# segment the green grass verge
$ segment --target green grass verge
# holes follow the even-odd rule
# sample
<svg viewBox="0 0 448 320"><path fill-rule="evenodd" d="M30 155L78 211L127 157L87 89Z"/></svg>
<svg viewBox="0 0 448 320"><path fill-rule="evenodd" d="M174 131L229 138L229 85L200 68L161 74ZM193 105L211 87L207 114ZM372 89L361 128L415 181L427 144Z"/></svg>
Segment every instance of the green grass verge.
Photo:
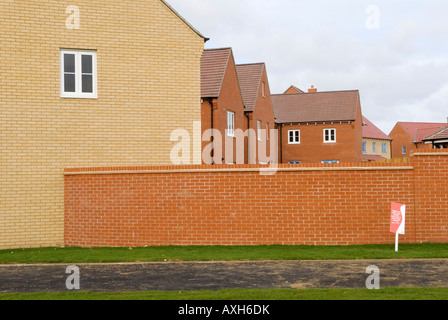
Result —
<svg viewBox="0 0 448 320"><path fill-rule="evenodd" d="M147 292L107 293L79 292L49 293L15 294L0 294L0 300L134 300L175 301L188 300L192 301L211 300L219 301L234 300L246 300L255 301L259 300L270 301L283 301L294 300L299 301L312 300L316 301L333 300L444 300L448 300L448 288L387 288L379 290L355 289L320 289L298 290L289 289L259 290L232 290L210 291L176 292L157 292L153 291Z"/></svg>
<svg viewBox="0 0 448 320"><path fill-rule="evenodd" d="M205 246L183 247L158 247L136 248L52 248L0 250L0 264L21 263L25 264L40 263L103 263L126 262L150 262L173 261L237 261L248 260L252 261L261 260L346 260L369 259L425 259L448 258L448 244L402 244L398 253L394 252L394 245L337 246Z"/></svg>

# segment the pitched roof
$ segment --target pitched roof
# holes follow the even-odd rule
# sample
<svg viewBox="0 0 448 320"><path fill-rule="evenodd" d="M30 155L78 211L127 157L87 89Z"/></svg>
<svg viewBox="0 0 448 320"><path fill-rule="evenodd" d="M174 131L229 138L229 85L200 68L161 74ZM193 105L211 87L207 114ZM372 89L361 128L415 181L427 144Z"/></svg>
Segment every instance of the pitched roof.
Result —
<svg viewBox="0 0 448 320"><path fill-rule="evenodd" d="M162 3L166 6L177 16L193 31L198 35L203 38L204 38L205 43L206 42L211 39L205 37L195 28L183 17L169 4L164 0L161 0Z"/></svg>
<svg viewBox="0 0 448 320"><path fill-rule="evenodd" d="M239 80L244 102L245 108L246 111L253 112L255 108L256 102L259 92L262 78L265 67L265 63L258 63L254 64L236 65Z"/></svg>
<svg viewBox="0 0 448 320"><path fill-rule="evenodd" d="M400 125L414 142L422 142L426 138L434 134L439 130L447 125L447 123L432 123L410 122L399 122L398 125Z"/></svg>
<svg viewBox="0 0 448 320"><path fill-rule="evenodd" d="M221 91L221 87L223 82L228 63L232 53L232 48L224 48L220 49L212 49L204 50L203 54L201 58L201 98L215 98L219 97Z"/></svg>
<svg viewBox="0 0 448 320"><path fill-rule="evenodd" d="M292 85L283 93L286 94L302 93L306 93L304 91L293 85Z"/></svg>
<svg viewBox="0 0 448 320"><path fill-rule="evenodd" d="M382 140L393 140L377 127L369 120L365 117L363 117L363 123L364 121L363 128L363 138L377 139Z"/></svg>
<svg viewBox="0 0 448 320"><path fill-rule="evenodd" d="M318 122L356 121L357 109L359 101L359 90L353 91L344 91L324 92L310 93L290 94L272 95L272 102L277 123L295 123Z"/></svg>
<svg viewBox="0 0 448 320"><path fill-rule="evenodd" d="M434 134L430 136L426 137L428 138L423 139L423 141L430 141L443 140L448 139L448 126L446 126L438 131Z"/></svg>

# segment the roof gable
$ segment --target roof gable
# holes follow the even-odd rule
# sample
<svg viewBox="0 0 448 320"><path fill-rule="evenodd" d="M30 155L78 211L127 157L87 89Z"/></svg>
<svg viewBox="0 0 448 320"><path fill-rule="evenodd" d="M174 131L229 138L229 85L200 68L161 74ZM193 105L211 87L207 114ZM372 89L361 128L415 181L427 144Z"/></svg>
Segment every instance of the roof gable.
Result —
<svg viewBox="0 0 448 320"><path fill-rule="evenodd" d="M206 42L210 39L205 37L195 28L183 17L169 4L164 0L159 0L168 8L178 17L194 32L201 37L205 39L203 40Z"/></svg>
<svg viewBox="0 0 448 320"><path fill-rule="evenodd" d="M292 85L283 93L286 94L290 94L305 93L304 91L293 85Z"/></svg>
<svg viewBox="0 0 448 320"><path fill-rule="evenodd" d="M224 48L220 49L212 49L204 50L203 54L201 58L201 98L215 98L219 97L227 68L232 52L232 48Z"/></svg>
<svg viewBox="0 0 448 320"><path fill-rule="evenodd" d="M260 63L256 64L252 64L238 65L236 66L241 89L242 94L245 106L245 110L249 112L253 112L254 111L258 95L259 95L260 87L265 67L264 63Z"/></svg>
<svg viewBox="0 0 448 320"><path fill-rule="evenodd" d="M318 122L356 121L359 102L359 90L353 91L342 91L328 92L310 93L290 94L272 95L272 102L277 123L295 123Z"/></svg>

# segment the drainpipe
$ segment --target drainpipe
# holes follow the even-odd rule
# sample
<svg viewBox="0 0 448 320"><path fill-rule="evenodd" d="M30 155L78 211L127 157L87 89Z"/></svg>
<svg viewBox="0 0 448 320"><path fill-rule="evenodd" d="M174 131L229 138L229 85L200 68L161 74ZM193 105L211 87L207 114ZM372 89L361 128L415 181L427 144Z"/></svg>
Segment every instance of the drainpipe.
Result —
<svg viewBox="0 0 448 320"><path fill-rule="evenodd" d="M279 150L280 154L280 162L282 165L283 161L283 151L282 153L283 149L283 124L280 124L280 146Z"/></svg>
<svg viewBox="0 0 448 320"><path fill-rule="evenodd" d="M214 103L212 98L210 98L209 101L211 108L211 135L212 133L211 142L212 151L211 156L211 164L213 165L215 164L214 155L215 154L214 147Z"/></svg>
<svg viewBox="0 0 448 320"><path fill-rule="evenodd" d="M249 113L246 112L245 114L247 118L247 142L248 140L247 147L247 155L248 163L246 164L250 164L250 145L251 147L250 140L251 140L250 133L250 118Z"/></svg>

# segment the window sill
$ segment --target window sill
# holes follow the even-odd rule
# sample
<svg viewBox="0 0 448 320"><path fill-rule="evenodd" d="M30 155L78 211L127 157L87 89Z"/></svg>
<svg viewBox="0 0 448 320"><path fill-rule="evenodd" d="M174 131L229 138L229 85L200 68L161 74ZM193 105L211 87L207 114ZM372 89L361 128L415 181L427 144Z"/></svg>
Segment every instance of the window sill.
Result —
<svg viewBox="0 0 448 320"><path fill-rule="evenodd" d="M61 95L60 97L64 99L98 99L98 96L97 95L87 96L75 96Z"/></svg>

